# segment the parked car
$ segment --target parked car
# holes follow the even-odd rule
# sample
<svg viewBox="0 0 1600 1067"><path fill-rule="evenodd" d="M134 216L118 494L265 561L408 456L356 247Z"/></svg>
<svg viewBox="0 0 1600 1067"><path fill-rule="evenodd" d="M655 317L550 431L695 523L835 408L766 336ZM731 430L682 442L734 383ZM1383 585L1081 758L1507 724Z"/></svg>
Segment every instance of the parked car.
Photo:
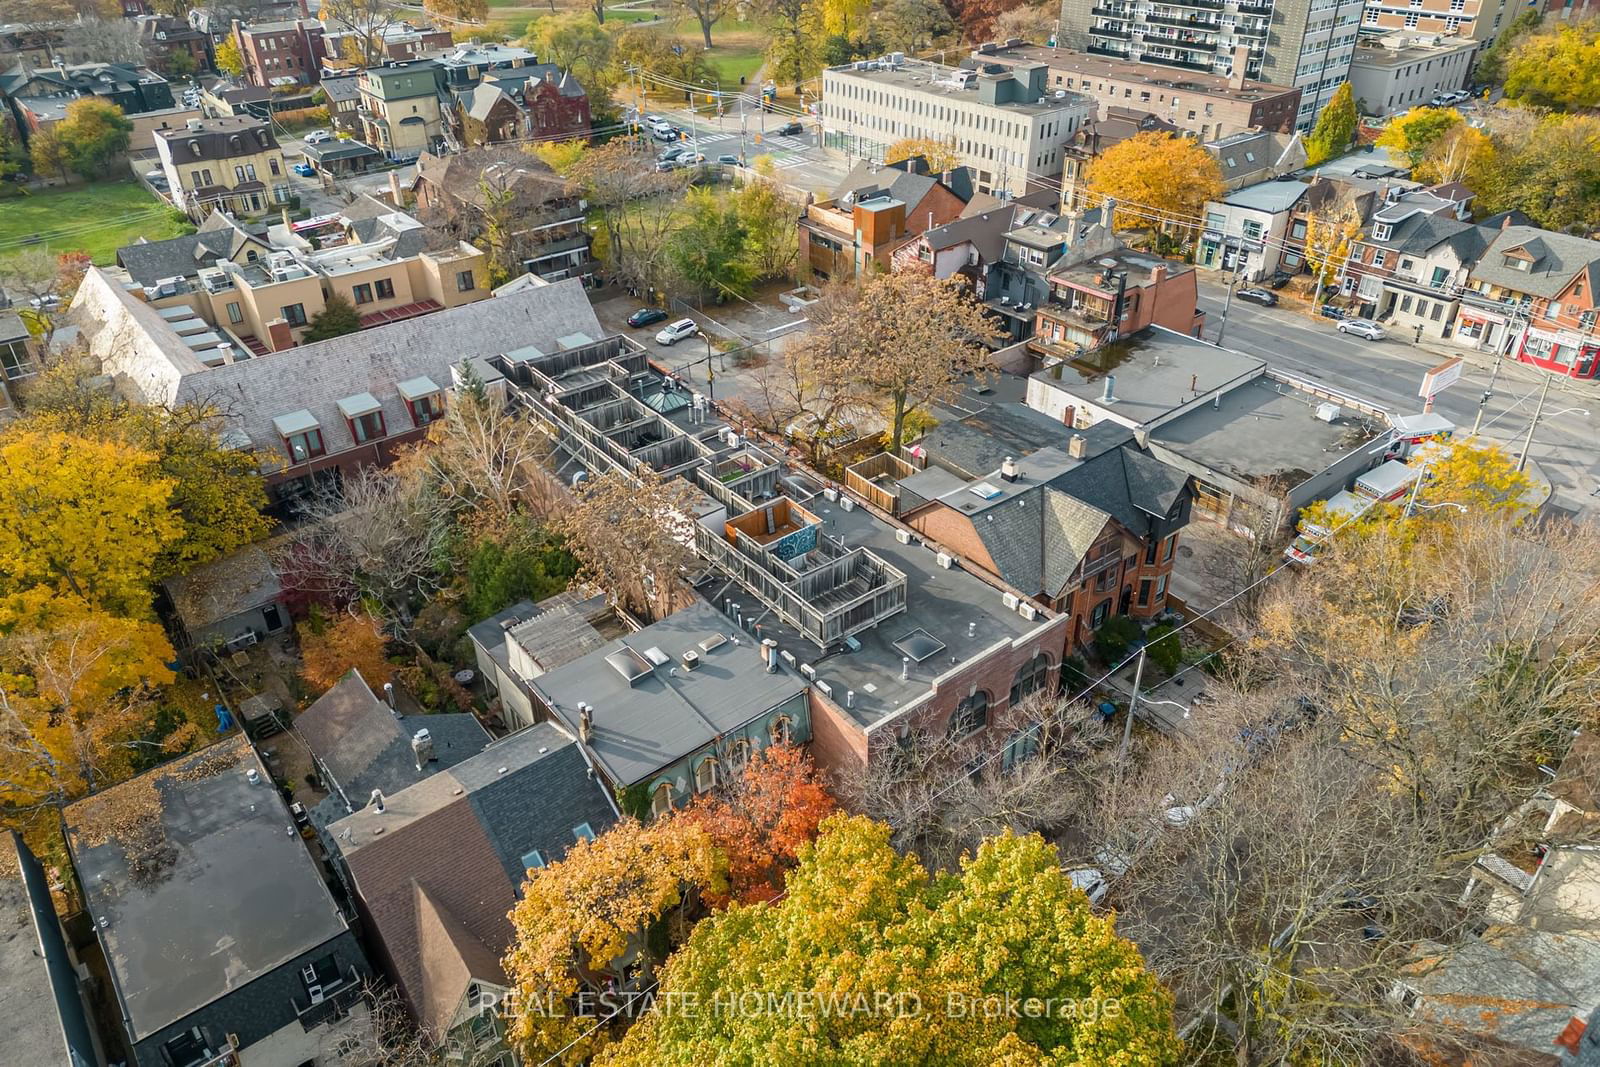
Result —
<svg viewBox="0 0 1600 1067"><path fill-rule="evenodd" d="M1279 302L1276 294L1269 290L1257 287L1247 287L1237 291L1236 295L1238 299L1258 304L1264 307L1273 307Z"/></svg>
<svg viewBox="0 0 1600 1067"><path fill-rule="evenodd" d="M804 131L804 127L802 123L798 121L791 121L775 130L775 134L779 136L788 136L801 135Z"/></svg>
<svg viewBox="0 0 1600 1067"><path fill-rule="evenodd" d="M302 162L293 165L291 168L295 174L305 177L313 177L316 173L315 168L310 164L306 162Z"/></svg>
<svg viewBox="0 0 1600 1067"><path fill-rule="evenodd" d="M1368 340L1382 340L1386 335L1384 329L1376 323L1365 319L1354 318L1341 321L1337 328L1339 332L1359 336Z"/></svg>
<svg viewBox="0 0 1600 1067"><path fill-rule="evenodd" d="M655 339L659 343L666 346L670 346L683 339L696 335L699 331L698 325L691 319L686 318L671 323L658 332Z"/></svg>
<svg viewBox="0 0 1600 1067"><path fill-rule="evenodd" d="M690 148L687 144L677 143L664 148L658 155L658 161L663 161L676 158L690 152Z"/></svg>
<svg viewBox="0 0 1600 1067"><path fill-rule="evenodd" d="M1091 905L1097 905L1106 895L1108 888L1104 876L1100 870L1095 868L1079 868L1068 871L1068 876L1074 886L1080 889L1086 894Z"/></svg>
<svg viewBox="0 0 1600 1067"><path fill-rule="evenodd" d="M169 183L166 173L163 169L157 168L149 171L145 172L144 177L147 182L160 189L166 189Z"/></svg>
<svg viewBox="0 0 1600 1067"><path fill-rule="evenodd" d="M738 156L730 154L722 154L717 157L716 162L722 165L730 165L735 166L740 165L741 161Z"/></svg>
<svg viewBox="0 0 1600 1067"><path fill-rule="evenodd" d="M1273 273L1266 283L1267 287L1273 290L1279 290L1289 283L1294 276L1289 272L1280 270Z"/></svg>
<svg viewBox="0 0 1600 1067"><path fill-rule="evenodd" d="M334 139L333 133L327 130L315 130L306 134L303 139L304 143L308 145L316 145L328 142Z"/></svg>
<svg viewBox="0 0 1600 1067"><path fill-rule="evenodd" d="M48 293L42 296L31 298L28 303L34 310L51 311L59 309L61 305L60 297L53 293Z"/></svg>
<svg viewBox="0 0 1600 1067"><path fill-rule="evenodd" d="M685 156L679 155L657 160L655 167L656 172L667 172L687 165L687 160Z"/></svg>
<svg viewBox="0 0 1600 1067"><path fill-rule="evenodd" d="M639 308L627 318L627 325L634 328L640 328L663 321L668 318L668 312L658 308Z"/></svg>

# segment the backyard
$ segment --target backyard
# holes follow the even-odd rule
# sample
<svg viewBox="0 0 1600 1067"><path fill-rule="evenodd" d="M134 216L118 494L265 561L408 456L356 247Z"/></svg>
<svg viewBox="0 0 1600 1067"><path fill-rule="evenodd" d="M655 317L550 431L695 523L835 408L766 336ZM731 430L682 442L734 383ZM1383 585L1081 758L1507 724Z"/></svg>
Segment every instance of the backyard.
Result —
<svg viewBox="0 0 1600 1067"><path fill-rule="evenodd" d="M97 266L114 264L116 248L133 243L140 235L156 241L192 232L192 226L174 209L154 197L147 189L131 179L40 190L0 200L0 258L33 246L54 253L85 250Z"/></svg>

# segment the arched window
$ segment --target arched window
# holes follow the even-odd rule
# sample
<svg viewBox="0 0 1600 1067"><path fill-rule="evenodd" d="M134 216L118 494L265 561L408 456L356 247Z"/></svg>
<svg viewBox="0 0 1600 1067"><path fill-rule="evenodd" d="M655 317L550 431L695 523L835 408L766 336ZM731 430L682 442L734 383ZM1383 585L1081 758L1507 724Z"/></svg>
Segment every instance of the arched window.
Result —
<svg viewBox="0 0 1600 1067"><path fill-rule="evenodd" d="M1022 727L1011 735L1002 754L1002 769L1009 771L1019 764L1037 755L1039 748L1040 725L1036 723Z"/></svg>
<svg viewBox="0 0 1600 1067"><path fill-rule="evenodd" d="M751 753L751 742L746 738L741 737L733 740L729 748L728 760L730 772L736 775L740 774L749 761Z"/></svg>
<svg viewBox="0 0 1600 1067"><path fill-rule="evenodd" d="M787 715L781 715L770 724L769 731L769 736L773 744L792 744L792 721Z"/></svg>
<svg viewBox="0 0 1600 1067"><path fill-rule="evenodd" d="M658 816L666 814L672 811L673 807L672 786L670 782L662 781L654 788L652 798L652 814Z"/></svg>
<svg viewBox="0 0 1600 1067"><path fill-rule="evenodd" d="M699 764L695 772L695 785L696 791L702 793L707 792L715 788L719 780L719 766L717 760L713 757L707 756Z"/></svg>
<svg viewBox="0 0 1600 1067"><path fill-rule="evenodd" d="M1051 660L1045 653L1041 652L1020 667L1014 680L1010 695L1010 705L1014 707L1034 693L1049 692Z"/></svg>
<svg viewBox="0 0 1600 1067"><path fill-rule="evenodd" d="M949 730L951 736L959 738L967 736L987 725L990 698L986 691L979 690L961 702L950 719Z"/></svg>

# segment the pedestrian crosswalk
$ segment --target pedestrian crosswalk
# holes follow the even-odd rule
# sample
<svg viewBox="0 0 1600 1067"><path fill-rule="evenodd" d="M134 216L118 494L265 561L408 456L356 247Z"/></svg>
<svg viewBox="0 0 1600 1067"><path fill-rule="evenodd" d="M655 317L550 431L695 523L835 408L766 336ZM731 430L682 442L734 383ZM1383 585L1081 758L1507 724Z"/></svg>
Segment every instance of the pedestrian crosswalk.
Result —
<svg viewBox="0 0 1600 1067"><path fill-rule="evenodd" d="M728 140L736 136L735 134L724 132L718 133L703 133L698 136L699 143L704 144L710 144Z"/></svg>
<svg viewBox="0 0 1600 1067"><path fill-rule="evenodd" d="M802 156L791 156L786 158L775 160L772 165L778 169L790 169L806 165L810 160Z"/></svg>

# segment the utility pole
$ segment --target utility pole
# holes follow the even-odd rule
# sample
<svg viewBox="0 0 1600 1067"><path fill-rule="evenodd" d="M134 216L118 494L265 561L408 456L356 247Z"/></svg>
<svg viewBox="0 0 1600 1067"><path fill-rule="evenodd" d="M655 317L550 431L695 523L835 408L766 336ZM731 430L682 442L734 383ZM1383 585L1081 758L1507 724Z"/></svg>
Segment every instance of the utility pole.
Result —
<svg viewBox="0 0 1600 1067"><path fill-rule="evenodd" d="M1145 663L1147 647L1141 647L1137 664L1133 686L1125 723L1119 761L1126 761L1129 753L1131 742L1131 732L1141 688L1142 676Z"/></svg>
<svg viewBox="0 0 1600 1067"><path fill-rule="evenodd" d="M1525 468L1534 435L1541 418L1547 395L1554 375L1547 373L1542 387L1538 403L1522 445L1517 464L1517 470L1521 473Z"/></svg>
<svg viewBox="0 0 1600 1067"><path fill-rule="evenodd" d="M1215 343L1220 347L1223 341L1224 333L1234 291L1237 283L1239 259L1237 253L1238 249L1235 244L1233 247L1236 254L1234 258L1234 264L1225 300L1225 304ZM1223 247L1225 253L1230 246L1231 238L1224 237Z"/></svg>
<svg viewBox="0 0 1600 1067"><path fill-rule="evenodd" d="M1493 390L1503 357L1501 353L1496 352L1496 357L1491 370L1491 377L1487 387L1481 396L1471 435L1476 437L1482 422L1486 406L1493 394Z"/></svg>

